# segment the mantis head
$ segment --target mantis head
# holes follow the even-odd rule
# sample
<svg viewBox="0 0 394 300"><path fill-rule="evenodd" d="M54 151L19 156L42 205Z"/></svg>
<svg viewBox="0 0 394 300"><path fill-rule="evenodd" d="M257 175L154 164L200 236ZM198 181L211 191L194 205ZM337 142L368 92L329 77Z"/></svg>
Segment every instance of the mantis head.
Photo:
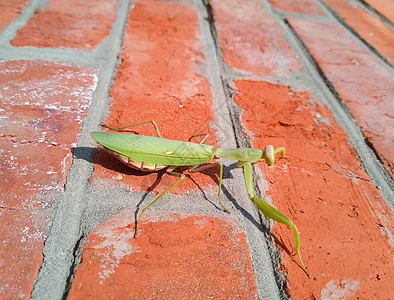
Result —
<svg viewBox="0 0 394 300"><path fill-rule="evenodd" d="M285 153L286 151L284 147L281 147L275 148L271 145L267 145L264 150L262 155L261 158L262 162L264 160L269 166L273 164L276 160L275 155L280 152L282 154L282 158L285 157Z"/></svg>

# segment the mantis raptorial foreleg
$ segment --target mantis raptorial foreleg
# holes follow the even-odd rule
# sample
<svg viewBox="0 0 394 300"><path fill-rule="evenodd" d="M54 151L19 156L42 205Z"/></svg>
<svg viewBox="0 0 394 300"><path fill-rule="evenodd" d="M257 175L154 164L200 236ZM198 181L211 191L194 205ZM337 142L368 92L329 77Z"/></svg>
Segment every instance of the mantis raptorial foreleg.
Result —
<svg viewBox="0 0 394 300"><path fill-rule="evenodd" d="M158 137L161 137L161 135L159 131L158 127L155 121L153 120L148 120L150 121L145 121L121 127L111 127L104 124L103 126L111 130L117 131L131 127L148 123L151 123L154 127Z"/></svg>
<svg viewBox="0 0 394 300"><path fill-rule="evenodd" d="M245 183L248 195L252 202L263 212L265 216L285 225L289 228L293 228L294 232L295 248L297 254L300 260L302 266L305 272L311 277L310 273L306 268L302 260L300 253L300 242L299 233L297 228L295 224L286 216L281 212L264 201L260 198L255 196L255 191L253 185L253 170L252 166L250 162L239 162L243 165Z"/></svg>
<svg viewBox="0 0 394 300"><path fill-rule="evenodd" d="M186 175L179 173L168 171L166 172L169 174L175 176L179 176L180 178L162 193L158 196L148 205L143 209L140 215L137 220L135 230L134 237L136 238L138 234L138 226L144 212L158 200L171 190L174 187L186 177Z"/></svg>

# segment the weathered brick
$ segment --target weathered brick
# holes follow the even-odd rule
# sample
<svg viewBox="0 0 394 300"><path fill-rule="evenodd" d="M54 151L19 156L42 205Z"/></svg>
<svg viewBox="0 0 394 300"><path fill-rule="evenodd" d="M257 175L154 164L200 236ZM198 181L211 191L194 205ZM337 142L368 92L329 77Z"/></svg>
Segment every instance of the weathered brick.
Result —
<svg viewBox="0 0 394 300"><path fill-rule="evenodd" d="M177 214L147 215L142 224L138 238L133 238L134 228L129 224L134 215L134 209L125 209L96 227L89 235L84 247L81 264L77 268L75 278L68 299L149 299L153 298L172 299L258 299L257 292L248 246L241 227L231 219L206 216Z"/></svg>
<svg viewBox="0 0 394 300"><path fill-rule="evenodd" d="M314 0L269 0L270 4L274 7L281 10L286 12L290 12L308 14L324 15L325 14L321 8L316 4Z"/></svg>
<svg viewBox="0 0 394 300"><path fill-rule="evenodd" d="M342 27L336 24L331 24L308 20L289 19L290 23L335 89L348 108L369 144L371 145L388 172L394 179L394 154L392 150L394 146L394 119L392 113L394 107L392 97L394 90L394 78L391 71L370 54L353 36Z"/></svg>
<svg viewBox="0 0 394 300"><path fill-rule="evenodd" d="M91 1L77 0L66 1L56 0L50 0L48 7L42 10L37 10L35 14L27 23L23 28L19 29L15 38L11 40L11 45L16 46L55 47L63 47L87 49L94 49L109 33L116 18L116 12L118 8L117 0L95 0Z"/></svg>
<svg viewBox="0 0 394 300"><path fill-rule="evenodd" d="M366 10L357 2L353 0L348 0L344 1L340 0L325 0L324 2L337 12L346 23L356 31L358 35L366 41L380 53L385 58L392 64L394 63L394 31L380 19Z"/></svg>
<svg viewBox="0 0 394 300"><path fill-rule="evenodd" d="M81 125L81 121L91 100L96 83L95 71L69 64L37 61L0 61L0 95L1 111L0 126L0 221L2 225L0 233L0 298L12 299L29 297L42 260L42 249L55 198L62 189L66 179L66 175L72 160L71 148L75 145Z"/></svg>
<svg viewBox="0 0 394 300"><path fill-rule="evenodd" d="M172 3L164 3L156 1L135 1L128 20L121 56L122 62L119 66L115 82L110 94L114 98L106 124L112 126L123 126L147 120L156 120L163 137L172 139L187 140L194 134L199 133L213 132L209 125L210 121L214 120L213 104L209 82L204 76L206 63L202 45L198 38L200 34L197 11L190 7ZM154 184L158 177L157 173L142 173L131 169L101 150L95 157L95 172L92 183L104 178L111 178L126 184L134 189L146 190ZM173 189L171 193L182 193L193 190L198 190L196 185L193 181L186 179ZM209 176L195 173L192 178L203 188L217 184ZM165 174L160 182L154 189L155 192L162 192L177 179ZM129 129L140 134L156 135L152 125L148 124ZM214 143L216 139L214 134L209 137L206 144Z"/></svg>
<svg viewBox="0 0 394 300"><path fill-rule="evenodd" d="M362 0L367 3L381 14L387 18L393 23L394 23L394 5L393 1L389 0Z"/></svg>
<svg viewBox="0 0 394 300"><path fill-rule="evenodd" d="M230 0L214 0L210 2L213 9L215 24L224 60L228 65L231 68L255 75L268 76L288 76L296 71L301 69L301 64L293 51L288 45L280 27L276 21L266 10L262 1L256 0L246 0L242 1Z"/></svg>
<svg viewBox="0 0 394 300"><path fill-rule="evenodd" d="M15 18L21 14L22 9L26 6L29 1L25 0L2 0L0 4L0 31L2 30L12 22Z"/></svg>
<svg viewBox="0 0 394 300"><path fill-rule="evenodd" d="M290 255L294 250L292 231L277 223L273 230L274 239L285 259L281 269L287 274L289 294L296 299L320 299L343 298L382 299L391 298L390 279L394 277L392 254L392 213L364 170L345 134L326 107L312 94L295 85L289 86L260 81L236 80L234 101L244 110L242 121L254 146L261 148L267 144L287 147L288 157L269 167L259 164L269 184L266 192L276 206L290 217L301 231L301 253L313 277L310 281L300 268L298 258ZM43 248L56 199L63 188L81 123L95 88L97 71L71 64L40 61L9 61L0 63L0 239L0 298L28 298L41 265ZM317 4L324 2L334 10L365 40L392 63L391 31L374 14L352 4L366 2L393 22L393 3L389 0L337 1L211 0L215 25L225 62L230 69L222 69L221 78L272 76L283 82L297 82L302 79L301 64L288 44L277 21L286 12L303 14L304 21L293 19L289 20L328 79L345 102L367 139L389 171L393 169L392 100L393 80L389 70L340 25L307 20L325 15ZM250 250L245 240L244 229L231 218L187 213L174 214L167 211L146 215L141 224L139 238L133 239L136 208L130 207L96 226L89 234L83 248L82 261L75 271L69 298L228 298L253 299L258 297ZM164 137L186 140L194 133L213 132L207 143L217 145L215 116L223 111L215 111L207 71L203 43L207 35L198 29L205 20L198 13L202 1L183 0L131 1L131 12L126 24L120 63L111 93L113 100L106 124L117 126L153 119L157 121ZM110 33L119 5L117 0L73 1L49 0L46 8L41 6L10 43L15 46L62 47L93 49ZM100 149L95 154L95 164L89 192L88 210L98 214L85 216L82 222L86 225L101 213L109 215L106 204L99 208L95 197L103 187L118 186L131 190L161 192L175 181L173 177L134 171ZM177 194L217 193L217 169L213 168L184 181L171 192ZM8 1L0 3L0 30L12 22L26 5L45 1ZM28 58L46 55L39 48L17 50ZM129 129L142 134L155 135L150 124ZM48 254L42 275L59 262ZM38 296L46 293L41 281L35 286ZM61 57L63 50L51 49L51 57ZM68 261L62 282L57 287L67 284ZM125 198L133 203L138 197L129 192ZM116 199L113 211L124 204L123 199ZM97 53L85 53L89 65ZM9 48L5 46L5 57L15 57ZM177 197L199 203L197 198ZM118 42L118 30L110 42ZM103 71L111 73L111 66L107 64ZM280 13L267 9L270 4ZM263 262L254 256L257 265Z"/></svg>
<svg viewBox="0 0 394 300"><path fill-rule="evenodd" d="M268 144L287 147L287 158L279 160L274 166L268 167L263 163L258 164L269 182L268 193L272 198L273 203L294 222L300 231L301 241L301 253L306 264L312 275L312 281L307 277L299 265L298 257L288 254L294 252L293 235L284 225L275 224L273 231L275 241L280 249L284 249L282 270L287 274L289 292L293 299L319 299L334 295L366 299L389 299L392 292L390 281L394 274L394 268L392 258L392 212L364 170L354 150L348 142L346 133L340 128L330 111L325 107L309 92L282 85L259 81L237 80L235 84L237 92L233 99L244 111L242 115L242 122L246 128L246 134L254 135L252 147L262 148Z"/></svg>

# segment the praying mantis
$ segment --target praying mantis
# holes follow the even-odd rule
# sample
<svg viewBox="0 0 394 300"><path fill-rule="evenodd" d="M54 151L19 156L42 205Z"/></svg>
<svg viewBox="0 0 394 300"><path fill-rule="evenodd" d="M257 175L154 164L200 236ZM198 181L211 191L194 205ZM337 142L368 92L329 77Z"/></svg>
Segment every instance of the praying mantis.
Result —
<svg viewBox="0 0 394 300"><path fill-rule="evenodd" d="M276 162L276 154L281 154L282 159L285 155L286 151L284 147L275 148L271 145L266 146L264 150L253 148L221 149L210 145L203 144L209 134L198 134L191 137L204 136L200 143L196 143L162 138L156 122L152 120L150 120L116 128L103 125L109 129L117 131L142 124L151 123L154 127L158 137L126 133L95 131L91 132L92 137L110 153L129 167L146 172L153 172L165 169L168 174L179 177L179 179L158 196L142 210L137 220L135 228L135 238L138 234L138 225L144 213L156 202L187 176L174 170L179 167L187 167L190 172L197 171L205 163L213 159L228 159L237 160L237 167L243 167L245 184L248 195L250 199L259 209L264 215L273 220L283 224L293 229L294 233L295 249L301 263L303 270L311 277L302 260L300 252L300 239L298 230L295 224L286 216L281 212L264 201L256 195L253 185L253 171L252 164L261 161L265 161L269 166ZM223 164L217 160L216 164L220 166L218 196L219 202L224 211L229 212L223 205L220 198L223 172Z"/></svg>

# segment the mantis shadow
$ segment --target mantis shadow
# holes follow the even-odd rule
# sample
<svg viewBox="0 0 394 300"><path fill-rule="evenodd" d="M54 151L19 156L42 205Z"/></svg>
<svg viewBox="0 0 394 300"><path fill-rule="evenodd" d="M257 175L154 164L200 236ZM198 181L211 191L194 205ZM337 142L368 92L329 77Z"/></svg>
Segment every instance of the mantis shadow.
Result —
<svg viewBox="0 0 394 300"><path fill-rule="evenodd" d="M97 164L102 166L103 168L112 170L116 172L128 175L142 176L147 174L145 172L139 171L131 168L124 164L102 148L80 147L75 147L71 149L71 150L75 159L81 159L93 164Z"/></svg>
<svg viewBox="0 0 394 300"><path fill-rule="evenodd" d="M269 236L273 238L276 245L282 249L288 254L292 261L294 263L300 268L302 269L305 274L309 276L309 274L304 270L302 266L295 257L297 257L297 253L292 254L291 252L285 244L283 240L282 239L278 239L275 235L270 232L268 232Z"/></svg>
<svg viewBox="0 0 394 300"><path fill-rule="evenodd" d="M81 159L86 161L90 163L93 163L93 154L97 148L85 147L72 147L71 150L74 159Z"/></svg>
<svg viewBox="0 0 394 300"><path fill-rule="evenodd" d="M239 204L232 194L228 191L226 187L222 184L221 191L226 197L242 215L246 218L255 226L261 231L264 232L269 233L269 229L262 223L257 221L250 213L241 206ZM212 179L216 184L219 189L219 167L215 170L215 166L213 164L212 168L203 170L198 172L206 175L212 178ZM231 173L234 169L238 168L237 163L233 163L229 165L223 165L223 180L225 179L234 178L233 174ZM215 206L219 210L223 211L223 208L217 204L211 202L206 195L202 188L192 178L190 179L194 182L201 192L204 198ZM213 173L211 169L214 169Z"/></svg>
<svg viewBox="0 0 394 300"><path fill-rule="evenodd" d="M101 148L81 147L76 147L72 149L73 154L76 159L82 159L88 162L97 164L106 169L108 169L121 174L137 176L146 176L150 173L140 171L129 167ZM242 207L223 184L221 191L226 197L242 215L246 218L257 228L264 233L274 237L276 242L276 237L271 234L268 227L261 220L257 220L246 210ZM135 219L137 222L137 217L140 210L140 207L147 197L159 184L167 170L165 169L156 172L157 176L155 180L148 188L137 205L137 208L135 212ZM184 172L188 169L183 167L179 167L174 170L185 174L196 186L201 193L203 198L219 210L223 211L223 210L218 201L215 203L211 201L204 190L193 178L192 173ZM219 166L212 164L212 167L201 170L193 173L200 173L210 177L219 189ZM235 162L229 165L223 165L223 180L234 178L232 171L237 167ZM277 243L280 244L289 253L288 249L281 243Z"/></svg>

